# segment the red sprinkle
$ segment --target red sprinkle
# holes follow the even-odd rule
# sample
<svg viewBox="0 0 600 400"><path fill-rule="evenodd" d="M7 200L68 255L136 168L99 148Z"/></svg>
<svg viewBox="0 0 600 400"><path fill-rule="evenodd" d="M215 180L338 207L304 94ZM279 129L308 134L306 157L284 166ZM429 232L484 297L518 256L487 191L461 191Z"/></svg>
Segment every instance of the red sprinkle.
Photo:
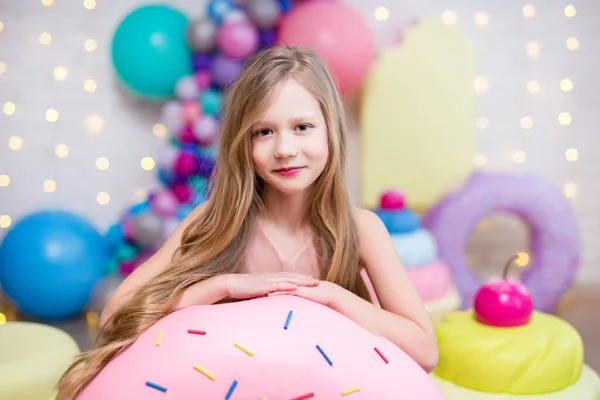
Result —
<svg viewBox="0 0 600 400"><path fill-rule="evenodd" d="M204 331L188 329L188 333L193 334L205 335L207 333Z"/></svg>
<svg viewBox="0 0 600 400"><path fill-rule="evenodd" d="M385 356L375 347L374 349L383 360L384 360L386 364L389 363L389 362Z"/></svg>
<svg viewBox="0 0 600 400"><path fill-rule="evenodd" d="M314 397L314 393L312 392L294 398L289 400L302 400Z"/></svg>

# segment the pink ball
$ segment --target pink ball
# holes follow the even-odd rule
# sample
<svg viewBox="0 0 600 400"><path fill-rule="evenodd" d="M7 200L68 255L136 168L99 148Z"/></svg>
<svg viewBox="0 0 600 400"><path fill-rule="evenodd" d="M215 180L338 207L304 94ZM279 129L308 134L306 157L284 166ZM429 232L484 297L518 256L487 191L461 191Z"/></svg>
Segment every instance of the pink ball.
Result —
<svg viewBox="0 0 600 400"><path fill-rule="evenodd" d="M260 43L258 30L249 20L234 20L224 24L219 30L217 39L219 47L224 55L232 59L248 57L257 50Z"/></svg>
<svg viewBox="0 0 600 400"><path fill-rule="evenodd" d="M380 208L388 210L401 210L405 208L406 204L406 200L403 192L399 190L395 189L391 189L386 191L385 191L381 197L380 202Z"/></svg>
<svg viewBox="0 0 600 400"><path fill-rule="evenodd" d="M211 145L214 141L216 136L219 129L219 123L216 118L210 115L203 115L196 123L193 130L195 137L202 146Z"/></svg>
<svg viewBox="0 0 600 400"><path fill-rule="evenodd" d="M192 144L197 142L195 135L194 129L189 125L187 125L181 130L180 137L181 142L188 144ZM199 121L203 119L202 117Z"/></svg>
<svg viewBox="0 0 600 400"><path fill-rule="evenodd" d="M196 100L186 101L183 105L183 119L186 124L192 124L200 118L201 114L201 110L200 106Z"/></svg>
<svg viewBox="0 0 600 400"><path fill-rule="evenodd" d="M188 176L192 175L197 172L199 167L197 159L193 153L187 151L183 151L179 153L179 154L175 162L175 171L177 175L184 176Z"/></svg>
<svg viewBox="0 0 600 400"><path fill-rule="evenodd" d="M174 195L178 199L180 203L186 203L191 200L193 195L193 191L191 187L188 183L182 182L177 182L171 186L171 191Z"/></svg>
<svg viewBox="0 0 600 400"><path fill-rule="evenodd" d="M298 45L310 48L323 58L335 79L338 83L341 94L345 96L352 94L360 87L368 72L376 56L376 47L374 35L365 18L352 6L339 1L300 2L292 11L284 16L281 22L279 36L279 43L286 45Z"/></svg>
<svg viewBox="0 0 600 400"><path fill-rule="evenodd" d="M205 90L211 86L212 80L212 76L209 70L201 70L197 72L196 72L195 76L196 82L200 90Z"/></svg>
<svg viewBox="0 0 600 400"><path fill-rule="evenodd" d="M392 342L365 329L345 316L324 305L295 296L283 295L222 304L192 306L170 313L142 332L135 342L125 348L105 366L79 394L77 400L114 399L167 399L189 400L198 399L198 392L206 399L223 399L228 392L232 391L231 399L291 399L313 392L315 399L347 399L339 393L346 389L359 386L361 391L348 395L348 399L416 399L443 400L444 396L432 378L410 357ZM252 357L236 347L235 342L253 352ZM154 388L152 384L168 390L166 394ZM157 338L162 328L162 340L157 348ZM192 334L189 330L201 331L205 334ZM194 366L206 372L208 376L196 370Z"/></svg>
<svg viewBox="0 0 600 400"><path fill-rule="evenodd" d="M170 216L174 214L177 210L179 203L178 198L172 193L168 190L164 190L152 196L151 203L151 208L155 213L164 217Z"/></svg>

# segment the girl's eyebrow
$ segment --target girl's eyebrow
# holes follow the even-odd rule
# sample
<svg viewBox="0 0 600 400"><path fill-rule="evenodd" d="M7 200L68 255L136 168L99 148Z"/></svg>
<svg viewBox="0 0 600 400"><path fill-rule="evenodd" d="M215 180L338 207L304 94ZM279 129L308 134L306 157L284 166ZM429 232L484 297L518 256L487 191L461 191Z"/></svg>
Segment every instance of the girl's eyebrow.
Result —
<svg viewBox="0 0 600 400"><path fill-rule="evenodd" d="M296 123L304 122L309 121L313 121L317 118L309 116L305 115L305 116L294 117L290 119L291 122ZM253 129L257 129L257 127L276 125L267 121L264 121L260 120L255 122L252 126Z"/></svg>

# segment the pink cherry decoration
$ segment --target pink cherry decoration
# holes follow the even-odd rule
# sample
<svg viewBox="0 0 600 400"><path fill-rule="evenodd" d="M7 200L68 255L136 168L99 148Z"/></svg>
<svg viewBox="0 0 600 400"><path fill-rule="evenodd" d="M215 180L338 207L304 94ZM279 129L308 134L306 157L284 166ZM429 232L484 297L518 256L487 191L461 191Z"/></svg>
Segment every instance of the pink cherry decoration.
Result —
<svg viewBox="0 0 600 400"><path fill-rule="evenodd" d="M385 191L381 197L380 202L380 208L388 210L403 210L406 206L406 199L404 195L400 190L396 189L392 189Z"/></svg>
<svg viewBox="0 0 600 400"><path fill-rule="evenodd" d="M518 257L514 256L507 263L504 269L503 276L492 280L483 285L475 295L474 306L475 317L481 322L488 325L500 327L513 327L525 325L530 321L533 310L533 304L531 296L526 286L520 282L507 277L508 270L510 266Z"/></svg>

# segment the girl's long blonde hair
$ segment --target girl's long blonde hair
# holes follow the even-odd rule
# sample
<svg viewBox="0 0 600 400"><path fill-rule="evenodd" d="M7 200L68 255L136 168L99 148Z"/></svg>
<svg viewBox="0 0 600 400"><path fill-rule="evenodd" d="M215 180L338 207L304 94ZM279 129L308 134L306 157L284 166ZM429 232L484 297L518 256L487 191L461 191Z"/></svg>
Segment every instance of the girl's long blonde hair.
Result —
<svg viewBox="0 0 600 400"><path fill-rule="evenodd" d="M266 108L274 88L291 77L311 91L320 104L328 129L329 159L323 172L313 185L307 220L315 234L315 245L320 257L322 279L333 282L370 301L368 290L360 275L361 263L358 253L358 235L351 205L346 191L344 174L346 155L346 118L343 105L329 72L321 59L308 49L288 46L277 46L263 51L250 60L238 79L229 90L217 163L211 181L211 194L201 215L187 227L182 236L181 245L175 253L171 265L158 275L146 283L117 311L112 315L101 329L95 348L80 355L63 375L58 384L58 400L72 400L121 349L133 343L143 332L172 311L182 293L193 284L219 274L235 273L256 217L263 209L261 198L263 182L255 174L251 154L251 126Z"/></svg>

